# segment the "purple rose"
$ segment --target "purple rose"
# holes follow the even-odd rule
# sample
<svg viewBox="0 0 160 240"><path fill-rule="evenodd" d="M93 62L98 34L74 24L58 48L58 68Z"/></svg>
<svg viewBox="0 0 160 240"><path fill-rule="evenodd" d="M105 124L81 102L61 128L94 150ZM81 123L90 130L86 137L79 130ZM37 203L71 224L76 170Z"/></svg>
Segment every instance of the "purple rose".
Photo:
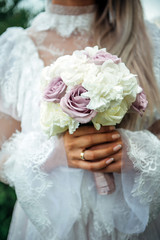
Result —
<svg viewBox="0 0 160 240"><path fill-rule="evenodd" d="M119 58L115 55L113 55L107 52L101 51L99 51L96 55L91 58L91 62L95 63L97 65L102 65L105 61L110 60L111 60L115 63L117 64L121 62L121 59Z"/></svg>
<svg viewBox="0 0 160 240"><path fill-rule="evenodd" d="M148 102L146 98L146 96L143 90L142 92L137 95L136 100L132 105L133 109L139 112L142 117L143 113L141 112L144 112L148 104Z"/></svg>
<svg viewBox="0 0 160 240"><path fill-rule="evenodd" d="M59 103L61 99L65 94L66 89L67 87L66 85L60 77L57 77L53 79L50 83L46 89L44 93L44 99L45 101Z"/></svg>
<svg viewBox="0 0 160 240"><path fill-rule="evenodd" d="M95 117L96 115L96 111L94 110L88 109L87 106L89 104L90 100L89 98L85 98L81 96L81 94L87 91L83 86L79 85L75 87L69 92L61 99L60 103L62 110L66 113L71 117L77 120L78 122L83 123L87 123L91 121L91 119Z"/></svg>

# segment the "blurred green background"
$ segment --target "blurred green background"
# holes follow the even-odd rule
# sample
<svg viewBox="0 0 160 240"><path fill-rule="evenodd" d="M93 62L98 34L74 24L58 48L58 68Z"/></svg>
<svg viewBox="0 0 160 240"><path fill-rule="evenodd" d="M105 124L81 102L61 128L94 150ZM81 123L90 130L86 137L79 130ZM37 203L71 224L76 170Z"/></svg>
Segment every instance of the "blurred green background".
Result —
<svg viewBox="0 0 160 240"><path fill-rule="evenodd" d="M23 7L23 1L27 2L25 1L27 0L0 0L0 34L1 34L9 27L16 26L20 26L26 28L28 25L31 19L38 13L39 9L39 8L34 9L31 5L31 9ZM13 208L16 200L16 196L14 190L8 186L2 183L0 183L0 240L5 240L7 239L8 231L11 219Z"/></svg>
<svg viewBox="0 0 160 240"><path fill-rule="evenodd" d="M8 0L0 0L0 34L1 34L9 27L15 26L19 26L26 27L28 23L29 17L30 14L29 14L28 10L18 8L17 5L18 7L19 2L21 2L21 0L12 0L14 1Z"/></svg>

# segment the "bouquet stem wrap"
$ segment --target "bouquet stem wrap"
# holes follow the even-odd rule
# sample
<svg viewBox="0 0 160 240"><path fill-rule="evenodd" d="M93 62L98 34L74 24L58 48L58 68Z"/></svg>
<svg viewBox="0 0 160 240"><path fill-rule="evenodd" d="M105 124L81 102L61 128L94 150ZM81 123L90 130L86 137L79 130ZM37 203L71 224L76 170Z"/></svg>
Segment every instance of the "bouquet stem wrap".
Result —
<svg viewBox="0 0 160 240"><path fill-rule="evenodd" d="M114 177L112 173L100 173L96 172L98 173L94 173L95 182L97 189L98 193L101 195L106 195L110 194L115 191L115 186Z"/></svg>

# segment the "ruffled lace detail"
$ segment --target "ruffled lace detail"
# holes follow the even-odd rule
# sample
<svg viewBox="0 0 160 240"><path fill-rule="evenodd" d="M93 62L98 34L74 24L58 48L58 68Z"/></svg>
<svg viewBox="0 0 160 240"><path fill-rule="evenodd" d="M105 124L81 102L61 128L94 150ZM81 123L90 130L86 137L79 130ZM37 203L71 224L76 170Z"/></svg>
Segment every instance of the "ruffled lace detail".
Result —
<svg viewBox="0 0 160 240"><path fill-rule="evenodd" d="M53 239L52 237L57 235L54 231L54 226L52 226L51 220L49 216L49 213L45 207L43 207L46 200L46 193L53 187L54 183L49 177L49 174L43 169L43 165L53 149L55 138L48 140L40 133L32 132L28 134L24 134L18 132L12 136L7 143L7 141L3 144L1 152L2 155L8 155L9 157L7 161L4 165L3 176L4 181L9 183L12 186L16 187L16 192L19 202L34 224L39 232L42 233L43 239ZM47 236L48 237L44 236L44 232L48 232Z"/></svg>
<svg viewBox="0 0 160 240"><path fill-rule="evenodd" d="M74 32L74 34L79 33L84 34L92 31L94 20L95 22L95 12L81 14L79 15L66 15L54 13L49 13L46 12L39 14L34 20L32 23L32 27L37 31L56 30L56 31L60 36L69 38Z"/></svg>
<svg viewBox="0 0 160 240"><path fill-rule="evenodd" d="M160 140L155 136L148 131L147 130L143 131L133 132L126 130L120 130L121 134L123 138L123 141L125 145L125 150L127 153L127 157L124 153L124 167L123 172L130 172L130 169L135 168L133 187L131 193L134 198L138 198L141 204L146 206L150 206L150 215L155 218L160 209L160 173L159 175L160 169ZM132 166L133 163L133 168Z"/></svg>

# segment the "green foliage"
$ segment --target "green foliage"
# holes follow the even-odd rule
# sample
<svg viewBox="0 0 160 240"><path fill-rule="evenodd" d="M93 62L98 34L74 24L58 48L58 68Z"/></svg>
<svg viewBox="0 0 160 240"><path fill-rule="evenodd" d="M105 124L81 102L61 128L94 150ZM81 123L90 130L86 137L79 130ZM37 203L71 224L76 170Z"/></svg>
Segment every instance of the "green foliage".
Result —
<svg viewBox="0 0 160 240"><path fill-rule="evenodd" d="M21 26L25 28L27 26L28 20L30 16L28 10L22 9L18 9L18 4L23 0L0 0L0 34L4 32L8 27L17 26Z"/></svg>
<svg viewBox="0 0 160 240"><path fill-rule="evenodd" d="M13 208L16 198L14 190L9 187L10 186L5 185L2 183L0 183L0 240L6 240L11 219Z"/></svg>
<svg viewBox="0 0 160 240"><path fill-rule="evenodd" d="M18 6L22 0L0 0L0 34L1 34L9 27L15 26L19 26L25 28L28 26L28 22L37 14L37 12L33 12L31 8L30 12L28 9L23 8L19 8Z"/></svg>

